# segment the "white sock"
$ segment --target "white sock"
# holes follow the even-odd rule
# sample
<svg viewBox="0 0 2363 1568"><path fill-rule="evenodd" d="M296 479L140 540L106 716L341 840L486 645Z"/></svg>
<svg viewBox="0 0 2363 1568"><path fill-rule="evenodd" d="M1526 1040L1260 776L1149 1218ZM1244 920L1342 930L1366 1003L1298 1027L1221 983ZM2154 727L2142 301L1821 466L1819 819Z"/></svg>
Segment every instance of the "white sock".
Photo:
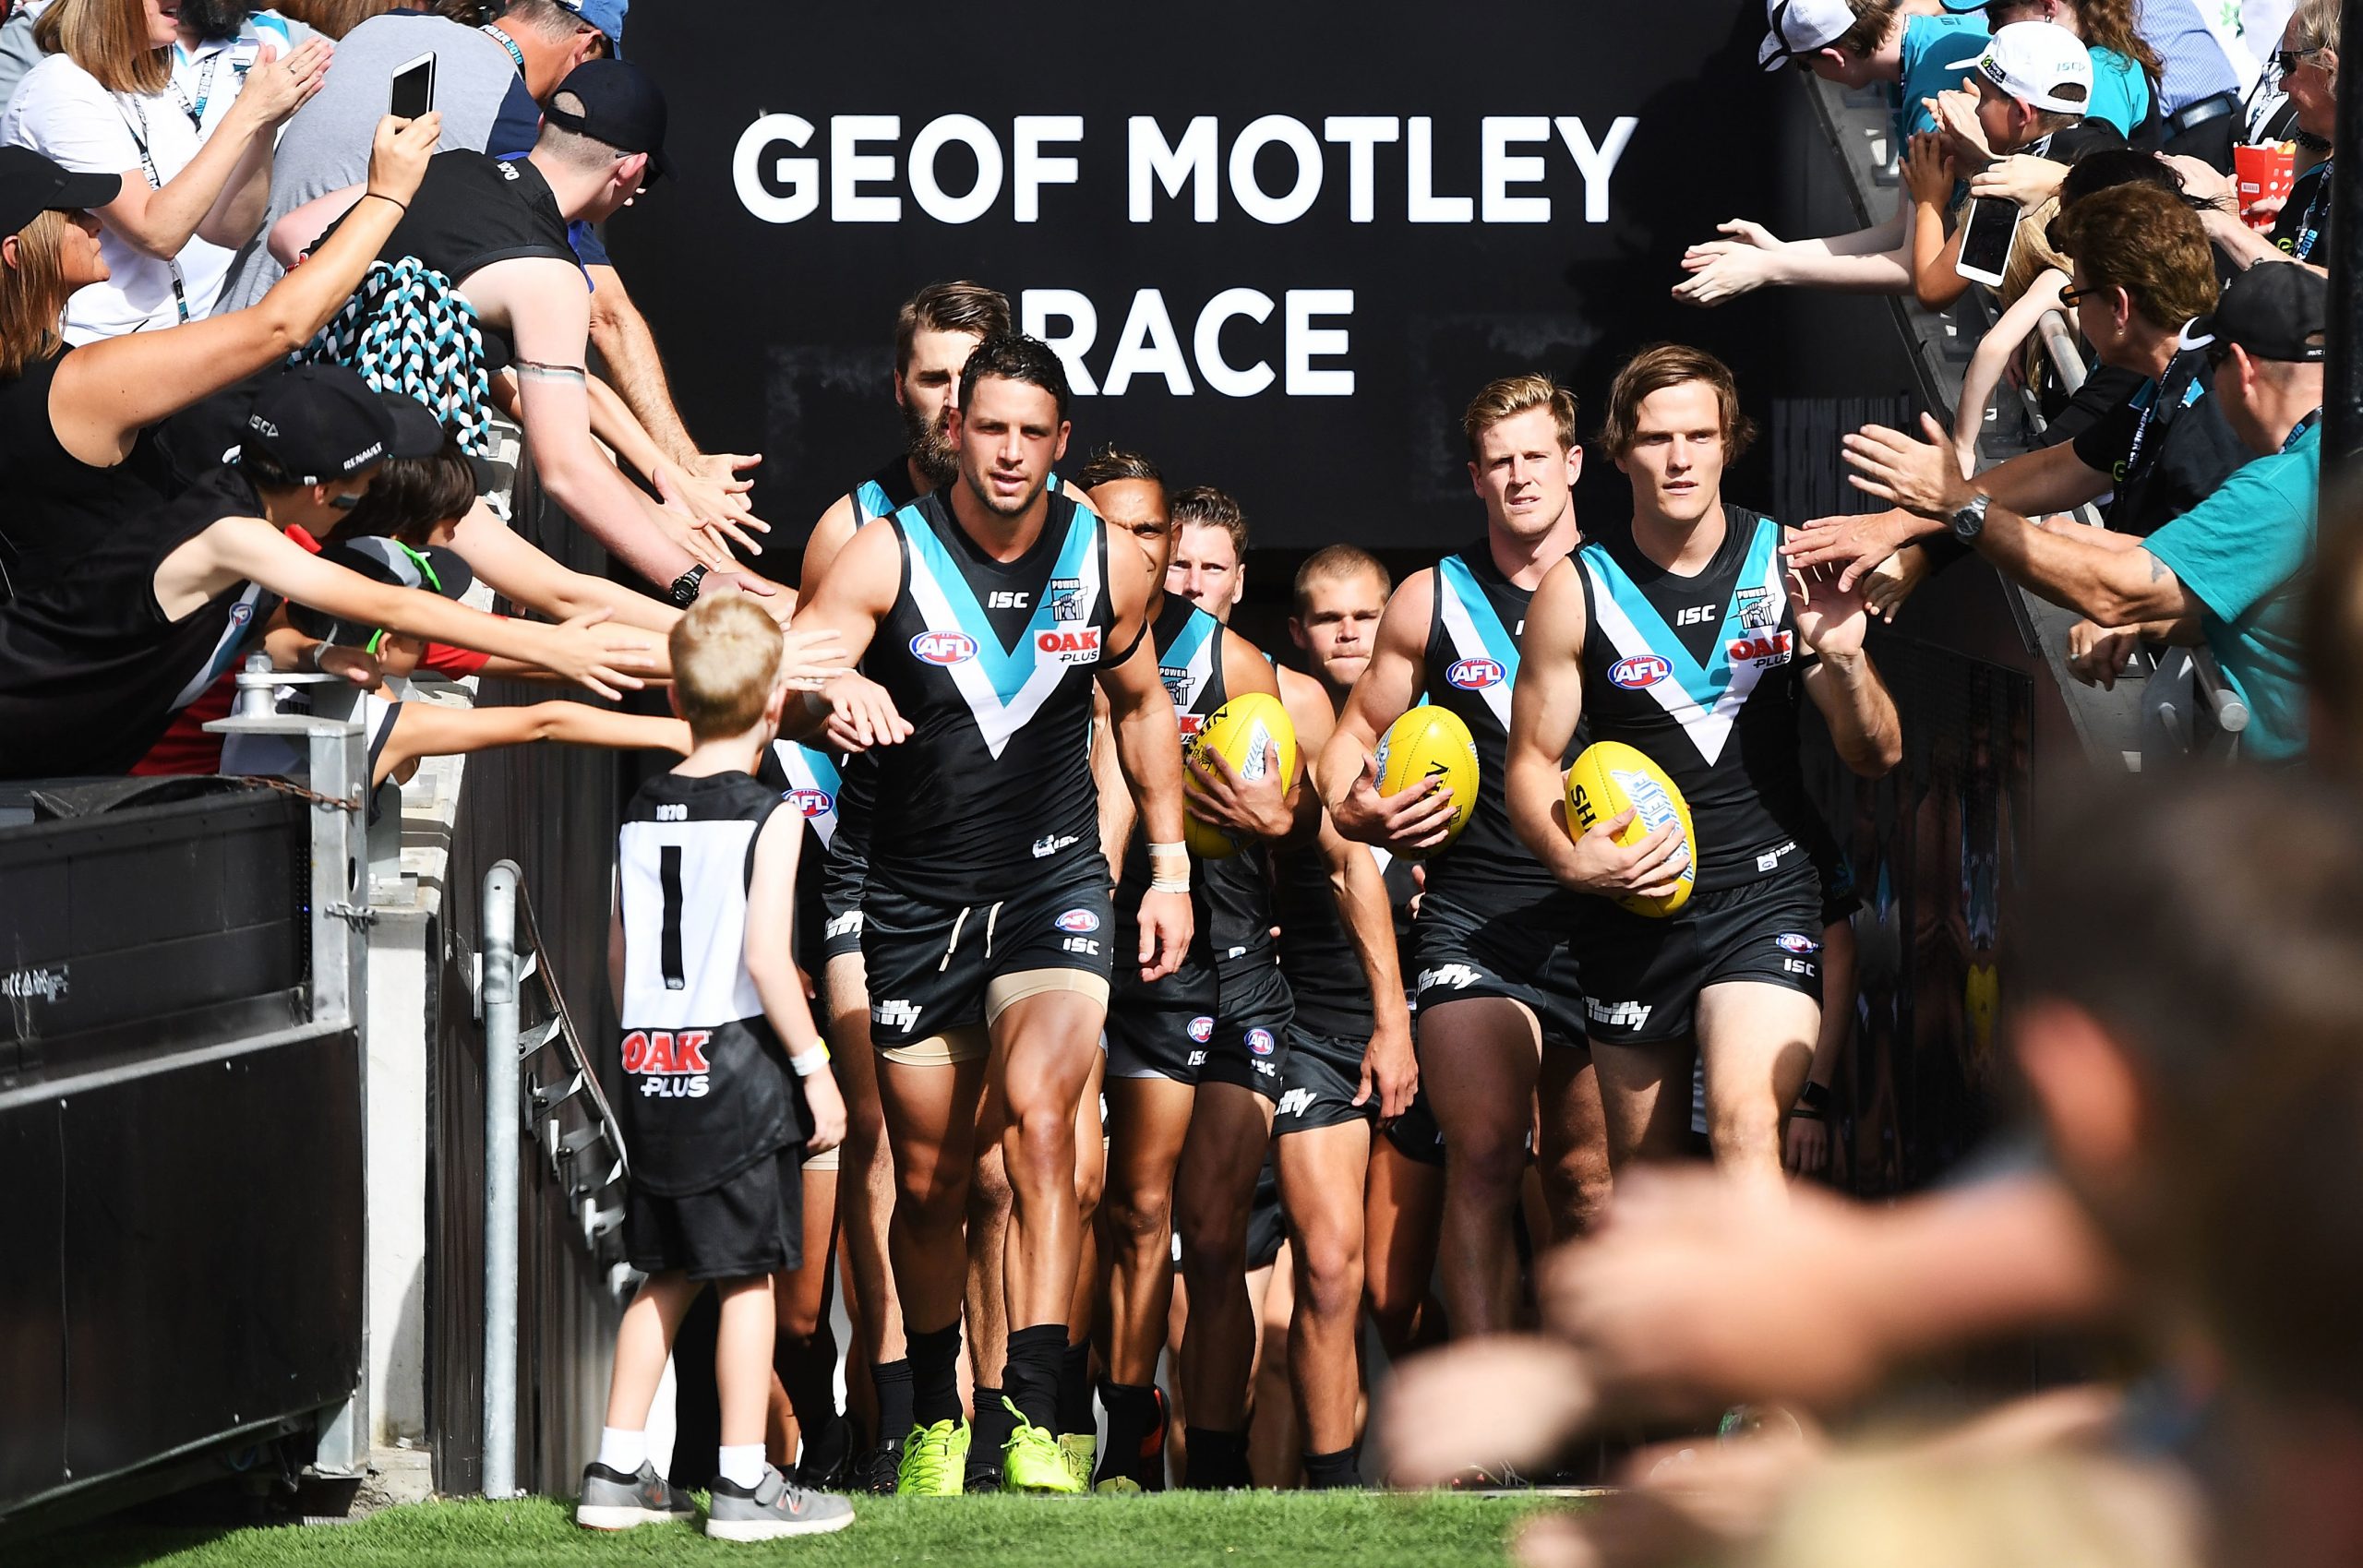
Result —
<svg viewBox="0 0 2363 1568"><path fill-rule="evenodd" d="M629 1430L603 1426L596 1463L625 1475L635 1474L646 1459L647 1442L644 1430Z"/></svg>
<svg viewBox="0 0 2363 1568"><path fill-rule="evenodd" d="M759 1442L746 1445L721 1445L718 1450L718 1476L737 1486L751 1489L761 1480L765 1465L764 1445Z"/></svg>

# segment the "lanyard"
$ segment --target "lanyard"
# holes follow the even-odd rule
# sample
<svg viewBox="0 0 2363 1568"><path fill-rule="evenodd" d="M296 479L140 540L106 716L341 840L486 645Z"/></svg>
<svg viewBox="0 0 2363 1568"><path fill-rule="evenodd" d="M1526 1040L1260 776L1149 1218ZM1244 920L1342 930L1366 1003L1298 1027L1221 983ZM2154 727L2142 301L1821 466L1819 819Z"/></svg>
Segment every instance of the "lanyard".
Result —
<svg viewBox="0 0 2363 1568"><path fill-rule="evenodd" d="M2321 224L2326 218L2331 194L2332 177L2330 161L2324 161L2321 176L2305 211L2290 252L2297 260L2308 260L2321 232Z"/></svg>
<svg viewBox="0 0 2363 1568"><path fill-rule="evenodd" d="M2142 451L2153 420L2158 418L2162 409L2184 407L2189 402L2197 374L2197 356L2178 354L2153 386L2151 401L2144 406L2124 460L2117 474L2120 483L2140 472Z"/></svg>
<svg viewBox="0 0 2363 1568"><path fill-rule="evenodd" d="M486 24L479 30L498 42L506 50L521 78L526 75L526 65L521 47L498 26Z"/></svg>
<svg viewBox="0 0 2363 1568"><path fill-rule="evenodd" d="M2285 454L2321 419L2323 410L2319 407L2299 421L2293 428L2281 446L2280 451Z"/></svg>
<svg viewBox="0 0 2363 1568"><path fill-rule="evenodd" d="M198 82L197 97L193 102L182 90L176 78L171 82L171 90L190 120L192 127L202 133L204 114L209 103L215 75L221 60L227 50L227 46L207 57Z"/></svg>
<svg viewBox="0 0 2363 1568"><path fill-rule="evenodd" d="M114 94L115 102L137 149L143 171L153 191L161 191L165 183L152 156L148 138L144 105L133 99L126 109L124 95ZM186 324L191 319L183 270L176 257L166 258L180 324Z"/></svg>

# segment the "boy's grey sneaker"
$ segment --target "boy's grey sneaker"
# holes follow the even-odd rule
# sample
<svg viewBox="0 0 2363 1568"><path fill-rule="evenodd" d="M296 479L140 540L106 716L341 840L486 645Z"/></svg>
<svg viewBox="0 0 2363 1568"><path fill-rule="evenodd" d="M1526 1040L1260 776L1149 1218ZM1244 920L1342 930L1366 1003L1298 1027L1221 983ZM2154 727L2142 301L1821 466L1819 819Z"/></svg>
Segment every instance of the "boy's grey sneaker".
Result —
<svg viewBox="0 0 2363 1568"><path fill-rule="evenodd" d="M774 1467L767 1465L760 1482L750 1490L717 1477L712 1484L705 1532L711 1538L738 1541L755 1541L785 1537L825 1533L846 1528L855 1520L852 1505L846 1498L804 1490L792 1484Z"/></svg>
<svg viewBox="0 0 2363 1568"><path fill-rule="evenodd" d="M646 1524L691 1520L697 1510L688 1494L673 1487L646 1461L637 1472L630 1475L594 1462L585 1468L574 1522L584 1527L602 1530L622 1530Z"/></svg>

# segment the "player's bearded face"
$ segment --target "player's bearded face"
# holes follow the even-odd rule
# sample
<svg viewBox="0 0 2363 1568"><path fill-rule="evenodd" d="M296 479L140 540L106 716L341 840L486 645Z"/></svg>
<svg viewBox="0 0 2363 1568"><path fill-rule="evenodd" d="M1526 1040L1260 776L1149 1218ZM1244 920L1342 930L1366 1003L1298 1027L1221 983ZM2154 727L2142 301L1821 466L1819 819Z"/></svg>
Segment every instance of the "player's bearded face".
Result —
<svg viewBox="0 0 2363 1568"><path fill-rule="evenodd" d="M899 409L906 426L907 453L911 462L931 485L940 488L949 485L958 474L958 454L949 431L954 407L949 398L930 411L915 399L904 402Z"/></svg>

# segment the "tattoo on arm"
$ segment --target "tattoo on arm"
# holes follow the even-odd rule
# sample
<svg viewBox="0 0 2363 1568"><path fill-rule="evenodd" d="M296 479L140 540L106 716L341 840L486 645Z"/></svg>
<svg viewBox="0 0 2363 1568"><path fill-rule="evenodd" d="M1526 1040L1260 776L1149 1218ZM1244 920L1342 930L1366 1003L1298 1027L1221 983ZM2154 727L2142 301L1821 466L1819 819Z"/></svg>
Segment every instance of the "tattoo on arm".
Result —
<svg viewBox="0 0 2363 1568"><path fill-rule="evenodd" d="M2167 569L2162 561L2153 556L2144 552L2149 561L2150 574L2149 581L2155 583L2167 576Z"/></svg>

